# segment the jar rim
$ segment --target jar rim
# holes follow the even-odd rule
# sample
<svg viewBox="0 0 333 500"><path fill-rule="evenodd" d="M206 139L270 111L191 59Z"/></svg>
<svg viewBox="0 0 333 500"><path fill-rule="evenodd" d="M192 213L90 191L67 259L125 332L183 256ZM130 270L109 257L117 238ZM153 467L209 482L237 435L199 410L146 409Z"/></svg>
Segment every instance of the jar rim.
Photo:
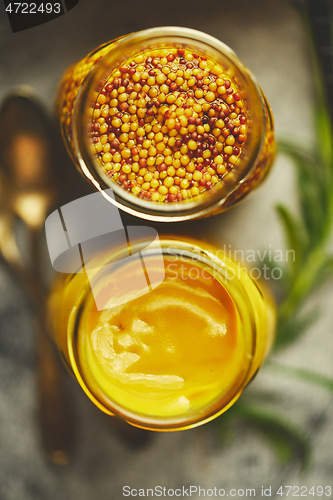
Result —
<svg viewBox="0 0 333 500"><path fill-rule="evenodd" d="M248 365L235 379L226 393L219 396L218 401L211 402L193 415L182 415L178 417L151 417L147 415L143 415L127 409L114 401L101 390L94 389L85 377L78 351L78 339L80 328L80 321L84 312L84 306L90 295L90 283L86 282L69 317L67 344L70 362L75 375L83 390L94 403L105 413L118 416L135 426L149 430L166 431L192 428L210 421L226 411L237 400L248 381L249 376L255 358L257 327L250 300L245 289L242 290L247 307L248 319L251 338L249 339L251 352L244 352L244 358ZM217 267L222 274L230 268L224 263L233 262L224 251L225 261L199 246L200 242L188 241L170 237L161 238L162 248L188 252L195 256L195 259L205 261L208 265ZM238 315L240 314L239 307L229 290L225 288L235 306ZM241 285L239 278L236 285ZM141 249L142 242L138 243Z"/></svg>
<svg viewBox="0 0 333 500"><path fill-rule="evenodd" d="M262 92L253 74L240 61L233 50L221 41L210 35L194 29L171 26L146 29L117 39L111 50L99 60L89 73L79 91L74 105L73 120L73 141L80 169L86 178L100 191L111 188L114 193L114 198L103 192L103 196L116 207L132 215L148 220L159 222L177 222L205 216L218 210L232 193L250 177L259 159L263 147L266 130L265 115L265 104ZM222 58L228 63L235 73L241 84L252 95L246 105L247 112L251 111L256 129L256 134L253 141L247 141L246 157L241 159L239 168L235 167L232 171L226 173L222 180L203 193L191 199L168 203L153 202L142 199L127 191L115 181L106 176L93 154L90 153L91 144L89 144L87 126L89 122L89 110L91 110L91 94L100 86L111 73L104 68L117 68L121 61L129 58L128 53L137 54L141 44L141 50L147 50L161 43L166 44L169 39L169 44L175 44L188 46L192 43L194 49L208 54L215 59Z"/></svg>

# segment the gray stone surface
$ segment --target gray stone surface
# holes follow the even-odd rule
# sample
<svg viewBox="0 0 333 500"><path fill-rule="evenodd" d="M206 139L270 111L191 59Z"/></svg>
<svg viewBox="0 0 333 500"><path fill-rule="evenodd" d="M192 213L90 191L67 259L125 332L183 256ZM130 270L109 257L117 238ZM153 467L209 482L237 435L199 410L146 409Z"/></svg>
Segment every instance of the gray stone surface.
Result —
<svg viewBox="0 0 333 500"><path fill-rule="evenodd" d="M107 418L92 405L75 382L69 378L69 385L77 407L79 443L74 461L68 469L58 472L48 465L41 452L36 417L34 323L23 295L4 269L0 266L0 500L110 500L123 498L122 487L126 484L136 488L146 488L160 485L172 488L194 485L210 488L256 488L258 498L262 485L273 485L273 492L280 485L333 486L333 441L332 396L325 390L263 370L248 391L266 390L272 397L267 399L265 407L275 409L301 426L313 442L313 462L308 472L301 476L297 462L287 466L279 464L269 444L263 437L246 426L235 425L235 439L226 445L219 442L211 424L198 429L180 433L158 434L144 449L134 450L126 446L116 434ZM81 0L77 7L65 16L40 27L12 35L6 17L0 17L0 99L14 85L26 83L35 86L51 111L57 82L67 66L103 42L123 34L153 26L175 24L192 27L208 32L229 44L256 75L272 106L278 135L291 138L306 144L313 141L313 86L306 40L300 16L287 1L240 0L236 3L224 1L187 2L182 0L157 3L149 0L114 3L100 0L93 1ZM204 221L177 225L170 228L182 234L192 234L220 245L231 243L235 248L250 249L283 248L283 238L274 210L275 202L284 202L296 207L292 167L287 160L279 157L272 173L265 185L238 207L229 212ZM321 318L302 340L279 356L279 360L294 366L304 367L332 376L332 285L328 285L313 299L322 309Z"/></svg>

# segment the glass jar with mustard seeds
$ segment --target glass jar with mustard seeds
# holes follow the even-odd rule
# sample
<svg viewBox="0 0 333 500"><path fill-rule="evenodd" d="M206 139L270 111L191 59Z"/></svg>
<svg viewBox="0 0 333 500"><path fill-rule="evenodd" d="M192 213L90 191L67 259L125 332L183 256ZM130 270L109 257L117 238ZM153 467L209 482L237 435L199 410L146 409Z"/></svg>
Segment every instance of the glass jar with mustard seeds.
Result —
<svg viewBox="0 0 333 500"><path fill-rule="evenodd" d="M237 203L262 182L272 165L275 149L272 114L265 97L252 74L240 61L230 48L215 38L195 30L177 27L161 27L138 32L107 43L67 70L60 84L56 102L64 139L73 160L85 177L100 191L112 187L115 197L108 200L124 211L144 219L163 222L188 220L216 214Z"/></svg>

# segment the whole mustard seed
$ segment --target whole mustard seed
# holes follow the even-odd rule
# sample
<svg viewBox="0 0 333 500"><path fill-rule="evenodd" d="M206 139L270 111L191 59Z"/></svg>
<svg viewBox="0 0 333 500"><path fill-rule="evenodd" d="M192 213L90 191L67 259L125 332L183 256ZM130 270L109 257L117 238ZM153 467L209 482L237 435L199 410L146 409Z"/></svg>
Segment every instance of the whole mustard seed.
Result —
<svg viewBox="0 0 333 500"><path fill-rule="evenodd" d="M204 56L183 48L170 47L138 54L112 73L98 95L92 114L92 136L97 156L106 174L125 189L134 195L155 202L177 202L200 195L219 182L238 163L247 134L247 117L240 91L221 66Z"/></svg>

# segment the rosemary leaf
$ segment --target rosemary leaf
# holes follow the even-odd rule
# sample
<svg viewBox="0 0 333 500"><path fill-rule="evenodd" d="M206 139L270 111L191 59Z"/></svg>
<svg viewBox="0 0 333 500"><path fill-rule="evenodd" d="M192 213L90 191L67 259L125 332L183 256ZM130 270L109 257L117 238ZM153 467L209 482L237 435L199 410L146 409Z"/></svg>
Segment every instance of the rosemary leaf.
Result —
<svg viewBox="0 0 333 500"><path fill-rule="evenodd" d="M306 333L307 330L316 322L320 315L318 310L314 310L295 318L294 314L284 319L278 316L278 323L277 327L276 338L273 348L273 353L287 347L293 343Z"/></svg>
<svg viewBox="0 0 333 500"><path fill-rule="evenodd" d="M302 470L306 470L309 464L310 454L310 445L308 440L303 433L295 423L276 413L259 406L251 404L246 404L238 402L234 407L233 415L248 422L269 439L282 463L290 462L292 458L299 459L302 464Z"/></svg>
<svg viewBox="0 0 333 500"><path fill-rule="evenodd" d="M276 210L278 214L285 233L286 244L287 248L295 250L295 260L290 262L289 270L291 275L290 278L294 280L297 275L299 269L304 258L304 250L306 245L303 226L298 222L287 208L281 204L276 206Z"/></svg>
<svg viewBox="0 0 333 500"><path fill-rule="evenodd" d="M265 363L264 367L273 370L285 376L296 378L303 381L319 386L333 393L333 379L324 375L319 374L302 368L298 368L280 364L274 361L270 360Z"/></svg>

